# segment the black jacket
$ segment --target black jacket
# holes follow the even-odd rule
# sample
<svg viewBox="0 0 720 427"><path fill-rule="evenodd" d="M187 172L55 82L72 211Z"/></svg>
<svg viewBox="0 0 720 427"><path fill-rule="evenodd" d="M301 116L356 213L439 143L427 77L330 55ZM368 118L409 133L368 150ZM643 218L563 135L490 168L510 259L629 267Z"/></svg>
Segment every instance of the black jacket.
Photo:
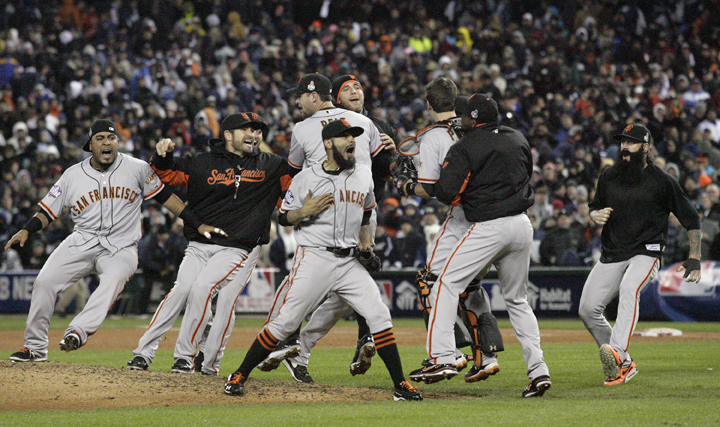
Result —
<svg viewBox="0 0 720 427"><path fill-rule="evenodd" d="M151 159L151 165L163 182L168 185L188 186L188 205L202 223L222 228L229 236L225 237L213 234L209 240L190 227L184 227L184 234L189 241L214 244L251 250L257 245L268 244L271 213L290 185L292 168L288 165L287 160L273 154L261 152L255 155L242 157L226 150L222 142L218 140L210 140L211 152L188 157L160 157L155 153Z"/></svg>
<svg viewBox="0 0 720 427"><path fill-rule="evenodd" d="M640 254L655 257L660 257L667 240L669 214L673 213L687 230L700 229L699 216L688 197L674 178L650 162L643 171L642 176L638 181L630 182L623 178L621 171L616 165L604 171L598 181L596 195L588 207L593 211L611 207L613 211L603 228L601 236L602 251L600 260L605 263L624 261Z"/></svg>
<svg viewBox="0 0 720 427"><path fill-rule="evenodd" d="M374 193L377 200L381 200L385 190L385 181L391 174L392 152L388 150L382 149L372 160L372 169L374 185ZM397 147L401 143L401 138L397 130L390 124L381 118L370 115L367 111L363 111L365 115L370 118L380 133L384 133L391 137Z"/></svg>
<svg viewBox="0 0 720 427"><path fill-rule="evenodd" d="M480 222L520 214L534 204L534 193L530 183L530 177L532 173L532 156L528 142L521 132L508 127L490 124L474 128L451 147L446 157L438 180L435 184L435 195L441 202L454 205L461 203L467 220L471 222Z"/></svg>

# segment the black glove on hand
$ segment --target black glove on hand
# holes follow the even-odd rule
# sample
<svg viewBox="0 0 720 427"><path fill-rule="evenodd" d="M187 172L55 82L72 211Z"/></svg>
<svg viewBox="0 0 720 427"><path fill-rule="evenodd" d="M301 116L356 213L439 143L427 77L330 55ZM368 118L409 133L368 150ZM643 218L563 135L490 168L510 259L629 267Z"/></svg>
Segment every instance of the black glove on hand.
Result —
<svg viewBox="0 0 720 427"><path fill-rule="evenodd" d="M357 258L358 260L367 271L372 272L379 272L382 268L382 263L379 257L370 249L365 249L359 251Z"/></svg>
<svg viewBox="0 0 720 427"><path fill-rule="evenodd" d="M683 278L686 279L692 272L693 271L699 271L701 267L700 265L700 261L696 259L692 258L687 259L682 265L683 268L684 266L685 272Z"/></svg>

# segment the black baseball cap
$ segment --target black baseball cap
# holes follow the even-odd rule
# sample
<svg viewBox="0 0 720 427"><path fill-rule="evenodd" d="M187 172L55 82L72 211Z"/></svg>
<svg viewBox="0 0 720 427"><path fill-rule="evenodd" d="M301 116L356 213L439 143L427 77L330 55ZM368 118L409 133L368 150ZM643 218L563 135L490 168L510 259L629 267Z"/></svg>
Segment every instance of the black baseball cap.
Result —
<svg viewBox="0 0 720 427"><path fill-rule="evenodd" d="M460 96L457 96L454 104L454 108L457 115L462 115L467 109L467 103L468 97L463 95L458 95Z"/></svg>
<svg viewBox="0 0 720 427"><path fill-rule="evenodd" d="M268 132L268 126L260 118L258 114L251 112L245 112L243 113L236 113L228 115L222 122L221 127L221 133L227 130L232 130L241 128L249 124L253 124L260 128L264 136L267 136Z"/></svg>
<svg viewBox="0 0 720 427"><path fill-rule="evenodd" d="M93 136L101 132L110 132L118 136L117 127L112 121L104 119L100 119L93 122L90 128L89 135L88 139L82 148L85 152L90 152L90 143Z"/></svg>
<svg viewBox="0 0 720 427"><path fill-rule="evenodd" d="M468 98L465 104L465 108L461 108L461 115L469 116L477 122L483 124L497 121L499 116L499 112L497 104L493 99L488 97L483 94L476 93ZM457 107L457 97L456 99L456 109Z"/></svg>
<svg viewBox="0 0 720 427"><path fill-rule="evenodd" d="M364 129L360 127L355 126L351 126L345 119L341 119L337 120L334 120L325 125L322 131L322 139L326 140L346 134L351 134L354 138L364 133Z"/></svg>
<svg viewBox="0 0 720 427"><path fill-rule="evenodd" d="M318 73L311 73L303 76L300 80L297 87L289 89L286 93L298 96L307 93L317 92L320 95L330 95L332 86L332 85L328 77Z"/></svg>
<svg viewBox="0 0 720 427"><path fill-rule="evenodd" d="M632 124L625 127L623 131L619 134L613 135L613 139L620 141L624 137L644 143L651 143L652 137L649 131L645 126L636 124Z"/></svg>
<svg viewBox="0 0 720 427"><path fill-rule="evenodd" d="M353 75L344 75L335 79L332 83L332 88L333 102L335 105L339 105L339 95L345 85L350 82L357 82L362 88L362 85L357 78Z"/></svg>

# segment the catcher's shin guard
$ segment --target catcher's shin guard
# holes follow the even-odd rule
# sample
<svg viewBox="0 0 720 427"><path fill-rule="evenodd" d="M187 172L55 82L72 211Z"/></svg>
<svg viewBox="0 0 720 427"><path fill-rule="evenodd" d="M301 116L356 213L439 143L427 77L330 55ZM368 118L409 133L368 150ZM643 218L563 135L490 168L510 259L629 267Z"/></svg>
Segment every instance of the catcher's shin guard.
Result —
<svg viewBox="0 0 720 427"><path fill-rule="evenodd" d="M478 282L473 281L466 291L460 295L460 307L462 319L469 332L470 338L472 339L473 351L475 357L481 357L481 353L490 354L504 351L504 344L495 317L489 312L483 312L482 307L487 305L485 299L485 294Z"/></svg>
<svg viewBox="0 0 720 427"><path fill-rule="evenodd" d="M417 273L415 282L421 307L423 318L427 327L429 319L429 314L432 308L429 301L429 296L436 277L436 276L429 272L425 266L424 268Z"/></svg>
<svg viewBox="0 0 720 427"><path fill-rule="evenodd" d="M474 345L471 333L464 324L464 320L458 316L455 321L454 327L455 343L456 348L461 348L470 346Z"/></svg>

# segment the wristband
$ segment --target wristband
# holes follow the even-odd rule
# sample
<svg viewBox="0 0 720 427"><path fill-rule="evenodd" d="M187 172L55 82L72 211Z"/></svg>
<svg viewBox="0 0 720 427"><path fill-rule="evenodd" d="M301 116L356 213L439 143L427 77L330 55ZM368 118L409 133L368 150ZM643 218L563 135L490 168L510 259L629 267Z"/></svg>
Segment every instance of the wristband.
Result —
<svg viewBox="0 0 720 427"><path fill-rule="evenodd" d="M36 232L41 230L43 227L42 222L35 216L34 216L22 227L30 234L32 234Z"/></svg>
<svg viewBox="0 0 720 427"><path fill-rule="evenodd" d="M183 219L185 225L190 227L193 229L197 230L202 224L192 211L192 210L187 207L180 213L179 218Z"/></svg>
<svg viewBox="0 0 720 427"><path fill-rule="evenodd" d="M405 191L408 196L411 195L416 195L415 190L417 183L418 182L412 181L406 185L405 190L407 191Z"/></svg>

